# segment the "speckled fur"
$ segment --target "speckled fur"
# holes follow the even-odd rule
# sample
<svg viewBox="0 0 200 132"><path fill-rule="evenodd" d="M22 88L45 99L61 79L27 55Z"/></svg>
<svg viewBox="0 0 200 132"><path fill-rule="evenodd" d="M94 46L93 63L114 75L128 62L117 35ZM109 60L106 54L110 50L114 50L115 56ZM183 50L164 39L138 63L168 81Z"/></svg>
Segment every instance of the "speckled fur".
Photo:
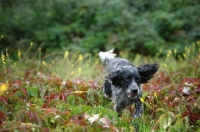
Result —
<svg viewBox="0 0 200 132"><path fill-rule="evenodd" d="M105 82L102 88L105 94L105 97L111 100L115 103L114 109L120 116L122 112L122 111L125 107L130 105L135 104L135 112L134 112L132 117L137 118L141 117L143 111L143 107L142 102L141 103L140 99L142 96L142 89L141 85L142 83L146 83L154 76L152 75L156 73L158 69L158 64L147 64L136 67L130 62L126 59L122 58L117 58L113 57L112 52L110 49L109 54L106 52L100 52L99 56L100 56L102 62L105 67L105 70L108 75L105 79ZM107 58L106 55L110 55Z"/></svg>

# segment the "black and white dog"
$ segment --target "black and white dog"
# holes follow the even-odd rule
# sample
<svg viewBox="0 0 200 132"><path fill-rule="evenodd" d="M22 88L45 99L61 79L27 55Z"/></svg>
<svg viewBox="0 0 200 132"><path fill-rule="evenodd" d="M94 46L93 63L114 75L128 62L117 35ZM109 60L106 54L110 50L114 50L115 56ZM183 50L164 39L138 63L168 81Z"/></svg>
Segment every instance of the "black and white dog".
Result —
<svg viewBox="0 0 200 132"><path fill-rule="evenodd" d="M142 91L141 84L143 83L147 83L153 76L157 71L159 66L157 65L159 64L147 64L136 67L129 61L127 59L121 58L115 58L116 54L113 53L113 49L107 52L101 52L100 51L99 56L105 68L106 73L107 73L104 84L102 88L105 93L105 97L115 102L114 110L121 116L121 112L125 107L135 103L135 109L136 109L133 115L134 118L142 117L141 116L143 110L143 106L140 100L142 96Z"/></svg>

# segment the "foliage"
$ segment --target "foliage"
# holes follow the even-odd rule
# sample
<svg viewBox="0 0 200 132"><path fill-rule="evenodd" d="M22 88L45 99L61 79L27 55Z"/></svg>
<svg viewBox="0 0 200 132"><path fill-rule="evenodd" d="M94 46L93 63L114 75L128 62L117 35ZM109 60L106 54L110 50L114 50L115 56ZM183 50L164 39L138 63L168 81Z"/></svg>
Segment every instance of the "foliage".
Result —
<svg viewBox="0 0 200 132"><path fill-rule="evenodd" d="M135 106L125 109L121 117L118 117L116 112L113 109L113 103L108 102L103 96L101 89L104 74L101 65L95 56L69 53L67 50L61 54L49 54L42 57L39 54L31 58L27 57L28 52L18 52L17 61L9 58L8 52L1 54L0 71L0 131L46 131L107 131L156 131L160 132L167 131L199 131L200 125L200 95L200 73L199 69L200 51L200 42L184 48L183 58L179 56L179 60L175 59L177 52L169 50L165 59L144 57L140 55L136 55L136 57L133 61L135 65L151 62L157 62L160 66L160 70L148 84L143 85L144 94L141 100L144 104L145 108L142 118L136 119L130 118ZM122 56L127 54L120 53ZM30 47L34 45L30 44Z"/></svg>
<svg viewBox="0 0 200 132"><path fill-rule="evenodd" d="M18 47L22 50L26 50L30 42L34 41L35 44L31 50L33 55L37 49L38 45L42 46L42 53L56 52L65 46L70 52L78 51L86 53L97 53L98 51L112 48L116 48L116 52L118 52L122 49L127 52L144 54L145 55L155 55L157 51L163 51L161 55L165 55L168 49L177 49L177 53L180 54L184 52L183 47L196 40L200 39L199 11L200 5L198 0L189 1L185 0L158 1L152 0L148 1L144 0L100 0L96 1L92 0L83 0L79 1L69 0L48 0L48 4L45 0L22 0L18 1L4 0L0 0L0 13L1 19L0 24L1 32L0 36L3 37L0 42L0 48L3 49L8 48L9 52L15 52L14 48ZM134 56L134 54L129 54L129 56Z"/></svg>

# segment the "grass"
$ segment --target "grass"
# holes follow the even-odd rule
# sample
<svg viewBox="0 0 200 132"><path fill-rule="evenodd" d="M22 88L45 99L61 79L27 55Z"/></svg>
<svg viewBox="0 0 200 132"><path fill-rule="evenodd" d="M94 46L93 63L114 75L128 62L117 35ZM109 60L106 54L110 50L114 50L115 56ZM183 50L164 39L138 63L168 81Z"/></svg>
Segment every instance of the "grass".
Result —
<svg viewBox="0 0 200 132"><path fill-rule="evenodd" d="M130 114L134 111L134 106L126 108L120 118L113 109L113 103L108 102L102 95L100 88L103 83L103 79L104 75L102 66L97 55L73 53L66 50L60 53L52 54L41 56L41 49L38 48L37 53L28 58L33 43L31 43L29 48L26 52L18 51L17 60L12 60L9 56L8 50L1 52L0 75L0 131L77 131L127 131L134 131L137 129L141 131L163 132L168 131L200 131L200 116L199 109L200 99L199 95L200 77L200 42L197 43L185 48L185 52L182 56L177 54L175 49L168 52L164 58L159 58L159 53L154 57L146 57L138 55L133 59L129 59L137 66L141 64L157 62L160 66L159 72L154 77L148 84L143 85L144 91L142 100L144 104L145 108L142 118L136 119L132 119ZM121 57L125 57L127 53L120 53Z"/></svg>

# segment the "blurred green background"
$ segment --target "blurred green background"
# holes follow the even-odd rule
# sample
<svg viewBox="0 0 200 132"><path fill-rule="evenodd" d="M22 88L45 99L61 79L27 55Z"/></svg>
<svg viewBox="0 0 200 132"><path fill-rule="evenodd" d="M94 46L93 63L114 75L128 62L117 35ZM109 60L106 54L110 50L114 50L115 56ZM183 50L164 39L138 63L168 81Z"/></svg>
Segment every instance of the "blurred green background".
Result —
<svg viewBox="0 0 200 132"><path fill-rule="evenodd" d="M34 46L31 49L32 54L37 51L38 47L41 47L43 54L61 51L61 50L66 49L72 52L86 53L90 52L95 54L102 50L107 50L115 47L115 53L124 52L129 53L129 56L133 56L137 53L144 55L154 55L159 51L161 58L170 49L176 49L178 54L180 54L184 51L184 47L190 45L194 42L200 40L200 0L164 0L160 1L156 0L0 0L0 51L4 52L6 48L12 53L16 53L18 48L22 51L26 51L32 41Z"/></svg>

